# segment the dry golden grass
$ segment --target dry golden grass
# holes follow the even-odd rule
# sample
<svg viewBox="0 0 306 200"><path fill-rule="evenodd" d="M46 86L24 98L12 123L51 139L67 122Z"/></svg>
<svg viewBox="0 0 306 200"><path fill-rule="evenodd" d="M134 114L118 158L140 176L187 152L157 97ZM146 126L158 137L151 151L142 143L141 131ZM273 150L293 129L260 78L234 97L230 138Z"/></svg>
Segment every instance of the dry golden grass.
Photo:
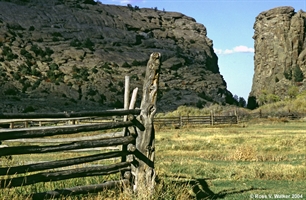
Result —
<svg viewBox="0 0 306 200"><path fill-rule="evenodd" d="M156 170L158 177L155 193L151 199L210 199L214 196L215 198L238 199L249 199L250 194L288 194L299 193L305 196L306 180L306 122L283 121L274 119L275 120L256 120L242 124L230 126L191 126L180 129L161 129L156 131ZM63 181L41 184L19 188L1 190L0 199L18 199L26 193L41 191L78 185L98 183L117 177L95 177L83 179L72 179L65 182ZM86 195L78 197L69 197L65 199L87 199L91 200L102 199L120 199L124 200L135 199L147 199L148 195L138 196L128 191L121 193L119 189L106 191L93 195ZM37 161L41 155L32 155L26 159ZM50 155L46 157L63 158L64 155ZM80 154L71 153L64 156L72 157ZM19 163L22 157L17 156Z"/></svg>

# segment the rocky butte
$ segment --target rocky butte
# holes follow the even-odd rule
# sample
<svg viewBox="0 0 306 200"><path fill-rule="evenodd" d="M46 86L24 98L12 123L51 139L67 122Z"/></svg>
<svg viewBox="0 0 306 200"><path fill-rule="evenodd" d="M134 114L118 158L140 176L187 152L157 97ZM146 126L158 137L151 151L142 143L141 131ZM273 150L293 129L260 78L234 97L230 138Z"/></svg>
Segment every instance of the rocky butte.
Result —
<svg viewBox="0 0 306 200"><path fill-rule="evenodd" d="M293 95L292 90L299 92L306 90L306 84L304 76L306 73L306 34L305 30L306 20L306 13L301 10L297 12L291 7L279 7L260 13L256 18L254 26L255 53L254 62L255 69L253 80L252 89L249 97L248 106L253 108L258 104L262 104L266 102L289 98Z"/></svg>
<svg viewBox="0 0 306 200"><path fill-rule="evenodd" d="M219 72L216 55L213 50L213 43L206 35L206 28L192 18L176 12L167 12L156 9L134 7L130 5L124 6L105 5L91 0L0 0L0 112L20 112L75 111L88 109L123 108L124 75L129 75L131 79L131 88L142 87L145 67L151 53L156 51L162 53L162 66L158 104L159 111L175 110L179 105L191 105L200 107L214 103L226 104L232 102L232 94L227 90L225 81Z"/></svg>

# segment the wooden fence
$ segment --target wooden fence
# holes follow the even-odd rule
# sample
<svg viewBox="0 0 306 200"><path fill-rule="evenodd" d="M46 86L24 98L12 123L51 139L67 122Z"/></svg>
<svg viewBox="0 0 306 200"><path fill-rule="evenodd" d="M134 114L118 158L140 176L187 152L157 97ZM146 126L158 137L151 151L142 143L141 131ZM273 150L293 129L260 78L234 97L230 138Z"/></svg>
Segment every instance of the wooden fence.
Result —
<svg viewBox="0 0 306 200"><path fill-rule="evenodd" d="M155 124L162 126L173 125L177 127L180 127L186 125L192 124L211 125L231 124L237 124L238 122L238 117L236 116L219 116L211 115L209 116L189 116L169 117L159 117L154 119Z"/></svg>
<svg viewBox="0 0 306 200"><path fill-rule="evenodd" d="M129 78L126 77L124 109L120 110L114 110L86 112L37 113L20 114L12 113L0 113L0 117L4 122L10 124L10 129L0 129L0 142L8 145L1 145L0 156L11 156L25 154L39 154L93 148L110 147L120 145L120 150L107 152L103 151L96 154L66 159L49 161L41 163L35 163L13 166L7 166L1 165L0 170L0 189L18 187L35 184L41 182L47 182L63 180L82 177L107 175L117 173L121 173L121 179L90 185L80 186L36 193L31 195L33 199L57 198L63 195L74 195L81 194L96 193L105 189L124 185L133 188L136 193L141 191L137 188L148 188L151 192L155 183L154 158L154 131L153 120L156 110L156 96L157 92L160 66L160 53L152 53L148 62L143 88L143 94L140 109L134 109L136 100L137 88L133 92L132 98L129 104ZM56 121L71 121L112 116L123 116L125 120L118 122L108 122L77 124L57 126L48 126L28 127L29 122ZM121 161L114 164L101 166L90 165L85 167L79 167L80 164L120 157ZM122 127L124 131L93 136L75 137L80 133L112 129L117 129ZM43 142L44 140L49 143L56 142L61 144L39 146L25 144L36 142ZM13 124L21 121L24 127L20 128L14 128ZM22 144L16 146L8 146L9 142L13 142L17 141ZM65 135L67 139L52 138L52 136ZM74 138L68 136L74 133ZM74 168L60 168L74 166Z"/></svg>

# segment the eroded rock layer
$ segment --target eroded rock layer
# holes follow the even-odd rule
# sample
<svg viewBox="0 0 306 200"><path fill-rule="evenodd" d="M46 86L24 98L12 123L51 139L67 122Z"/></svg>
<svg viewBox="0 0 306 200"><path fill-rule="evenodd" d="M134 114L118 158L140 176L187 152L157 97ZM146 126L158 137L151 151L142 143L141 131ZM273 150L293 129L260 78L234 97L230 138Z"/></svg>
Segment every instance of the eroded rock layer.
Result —
<svg viewBox="0 0 306 200"><path fill-rule="evenodd" d="M260 13L256 18L254 26L255 33L254 36L255 44L254 73L252 89L249 97L255 97L257 103L264 103L260 101L273 101L274 98L284 99L290 97L289 89L296 86L299 91L306 90L305 85L304 74L306 74L306 48L305 33L306 13L301 10L296 13L294 8L285 6L286 7L279 7ZM262 95L270 96L273 99L264 99Z"/></svg>
<svg viewBox="0 0 306 200"><path fill-rule="evenodd" d="M219 72L216 56L212 47L212 42L206 35L206 29L204 25L198 23L192 18L176 12L169 12L129 6L120 6L106 5L90 0L50 0L46 1L36 0L13 0L9 1L0 1L0 90L1 100L0 111L5 112L55 111L123 107L123 95L124 75L130 75L132 84L130 88L139 87L141 91L145 67L150 54L157 51L162 54L162 69L160 89L158 96L158 106L161 112L174 109L181 105L192 105L201 107L213 102L222 103L231 102L232 95L226 88L226 84Z"/></svg>

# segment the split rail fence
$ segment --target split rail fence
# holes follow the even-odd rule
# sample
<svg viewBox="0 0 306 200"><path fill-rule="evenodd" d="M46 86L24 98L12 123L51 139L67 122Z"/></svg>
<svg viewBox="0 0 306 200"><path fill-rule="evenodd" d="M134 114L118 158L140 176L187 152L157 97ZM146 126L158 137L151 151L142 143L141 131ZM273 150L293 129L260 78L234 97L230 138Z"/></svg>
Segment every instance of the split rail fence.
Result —
<svg viewBox="0 0 306 200"><path fill-rule="evenodd" d="M137 88L135 88L130 102L129 99L129 77L126 77L125 82L124 109L117 110L97 111L49 113L0 113L0 121L10 124L11 128L6 128L0 129L0 142L2 143L0 151L0 190L5 189L24 186L42 182L47 182L64 180L83 177L98 176L120 173L120 180L116 180L90 185L72 187L72 188L57 189L52 191L39 191L38 193L28 194L34 199L42 199L57 198L63 196L93 193L97 193L105 189L124 186L133 189L135 193L140 192L137 188L148 188L152 191L155 182L154 159L154 132L153 119L156 109L156 96L157 92L160 66L160 53L152 53L148 62L146 72L143 88L143 94L140 109L134 109L137 95ZM11 166L7 165L3 162L4 157L27 154L40 154L85 149L100 148L117 146L121 146L119 150L111 151L98 151L98 153L84 156L65 159ZM44 126L40 123L38 127L29 127L29 122L54 121L73 121L114 116L124 117L124 121L114 122L110 122L75 124L56 126ZM91 136L75 137L83 133L112 129L119 129L124 129L119 132L107 133ZM89 164L93 162L114 158L119 158L120 162L108 165L82 165L85 163ZM54 145L28 145L34 142L62 143ZM20 128L13 128L13 124L23 122L24 127ZM21 143L17 146L10 146L10 142L17 142ZM65 135L65 138L58 138L59 135ZM72 139L69 135L74 134Z"/></svg>

